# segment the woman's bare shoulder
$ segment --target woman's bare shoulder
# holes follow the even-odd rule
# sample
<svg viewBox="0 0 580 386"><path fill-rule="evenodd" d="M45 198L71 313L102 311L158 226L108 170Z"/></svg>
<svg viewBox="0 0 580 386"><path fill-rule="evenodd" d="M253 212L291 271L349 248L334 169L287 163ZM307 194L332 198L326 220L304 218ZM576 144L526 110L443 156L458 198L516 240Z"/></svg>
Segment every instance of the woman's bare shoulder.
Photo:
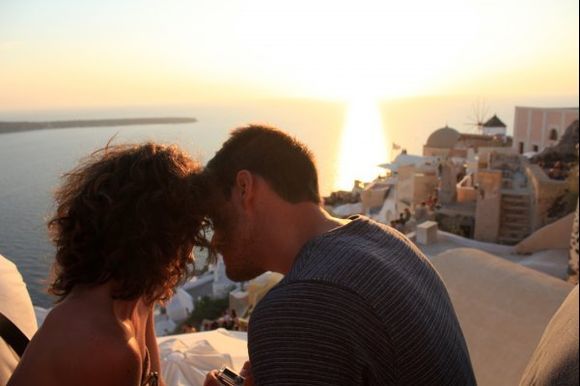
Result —
<svg viewBox="0 0 580 386"><path fill-rule="evenodd" d="M114 320L108 320L97 314L83 315L71 315L68 309L56 307L47 317L45 321L34 337L21 360L19 372L31 376L35 373L41 375L43 380L42 384L53 385L46 382L52 379L60 386L77 385L82 384L87 386L96 385L138 385L141 374L141 356L137 347L123 333L122 329L115 325ZM14 385L37 384L27 377L27 381L23 383L14 383Z"/></svg>

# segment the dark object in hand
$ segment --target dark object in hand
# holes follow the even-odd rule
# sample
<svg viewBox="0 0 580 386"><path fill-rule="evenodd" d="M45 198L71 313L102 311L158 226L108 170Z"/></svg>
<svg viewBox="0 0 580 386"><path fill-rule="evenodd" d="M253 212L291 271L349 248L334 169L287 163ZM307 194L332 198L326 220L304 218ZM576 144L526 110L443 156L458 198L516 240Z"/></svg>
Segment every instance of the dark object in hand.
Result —
<svg viewBox="0 0 580 386"><path fill-rule="evenodd" d="M217 377L221 384L227 386L242 386L246 379L228 367L224 367L218 371Z"/></svg>

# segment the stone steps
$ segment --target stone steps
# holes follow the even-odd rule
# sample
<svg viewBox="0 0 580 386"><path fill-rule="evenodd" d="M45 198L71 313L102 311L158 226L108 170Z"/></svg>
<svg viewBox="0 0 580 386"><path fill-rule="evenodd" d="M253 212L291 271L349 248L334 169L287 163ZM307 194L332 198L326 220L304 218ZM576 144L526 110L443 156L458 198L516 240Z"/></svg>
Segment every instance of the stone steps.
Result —
<svg viewBox="0 0 580 386"><path fill-rule="evenodd" d="M502 208L502 217L515 217L528 218L529 216L529 208L511 208L505 209L507 208Z"/></svg>
<svg viewBox="0 0 580 386"><path fill-rule="evenodd" d="M504 219L512 221L524 220L527 222L529 221L529 217L528 213L521 213L521 211L517 211L519 212L517 213L512 214L502 213L502 219Z"/></svg>
<svg viewBox="0 0 580 386"><path fill-rule="evenodd" d="M500 229L500 233L501 233L501 229L509 230L524 231L529 231L530 227L528 223L522 223L506 222L501 225Z"/></svg>
<svg viewBox="0 0 580 386"><path fill-rule="evenodd" d="M503 194L501 200L501 211L500 226L498 242L502 244L512 245L516 244L528 236L531 232L530 218L531 204L529 195L523 195Z"/></svg>
<svg viewBox="0 0 580 386"><path fill-rule="evenodd" d="M522 198L518 197L506 197L505 195L503 196L502 197L502 203L513 204L518 205L522 204L529 205L529 200L526 196L525 199L523 196Z"/></svg>
<svg viewBox="0 0 580 386"><path fill-rule="evenodd" d="M525 201L523 200L519 201L503 200L504 199L501 200L502 206L513 206L517 207L526 206L526 207L530 206L530 202L529 201Z"/></svg>

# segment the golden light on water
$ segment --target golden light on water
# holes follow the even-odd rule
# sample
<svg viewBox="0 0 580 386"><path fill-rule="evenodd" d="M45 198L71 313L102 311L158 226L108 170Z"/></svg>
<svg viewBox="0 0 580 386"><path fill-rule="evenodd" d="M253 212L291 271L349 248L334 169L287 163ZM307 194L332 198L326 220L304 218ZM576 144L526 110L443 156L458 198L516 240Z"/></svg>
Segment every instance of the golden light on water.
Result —
<svg viewBox="0 0 580 386"><path fill-rule="evenodd" d="M371 181L384 171L377 165L390 161L389 149L380 111L377 102L369 98L361 98L352 101L348 107L342 134L335 184L336 189L348 190L352 188L354 180Z"/></svg>

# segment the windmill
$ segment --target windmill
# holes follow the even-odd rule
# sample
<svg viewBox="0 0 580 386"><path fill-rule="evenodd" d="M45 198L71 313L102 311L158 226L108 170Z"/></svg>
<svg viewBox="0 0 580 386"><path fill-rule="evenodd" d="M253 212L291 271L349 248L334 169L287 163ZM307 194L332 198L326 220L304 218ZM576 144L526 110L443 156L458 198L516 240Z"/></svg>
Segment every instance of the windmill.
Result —
<svg viewBox="0 0 580 386"><path fill-rule="evenodd" d="M480 97L472 104L472 111L468 118L469 121L464 124L468 126L477 130L477 132L481 134L483 131L483 127L485 123L488 119L489 109L484 99Z"/></svg>

